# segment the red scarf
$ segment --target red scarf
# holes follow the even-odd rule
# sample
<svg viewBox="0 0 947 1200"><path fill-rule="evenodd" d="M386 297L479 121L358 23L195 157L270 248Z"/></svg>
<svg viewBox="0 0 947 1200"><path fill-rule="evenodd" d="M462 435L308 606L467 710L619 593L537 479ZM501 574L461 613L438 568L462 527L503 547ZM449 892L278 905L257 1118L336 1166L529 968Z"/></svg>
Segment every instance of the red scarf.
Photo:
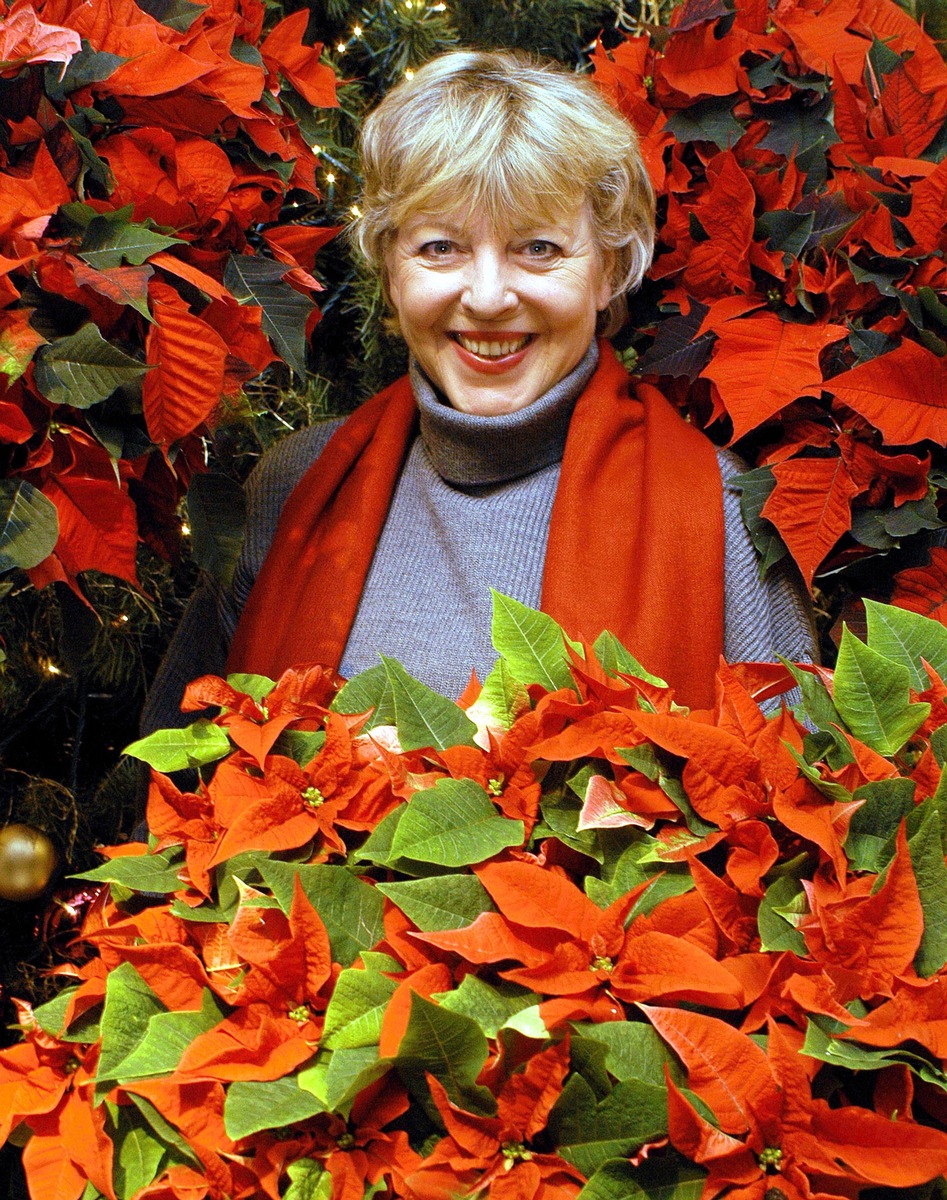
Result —
<svg viewBox="0 0 947 1200"><path fill-rule="evenodd" d="M571 420L551 519L540 605L574 638L592 641L604 628L612 631L647 668L675 686L679 700L695 708L713 705L714 678L723 644L723 522L721 477L712 444L698 431L686 423L655 388L640 383L631 391L628 377L607 342L600 342L600 363L577 403ZM416 406L407 375L360 407L338 430L292 492L285 505L271 547L238 624L227 669L276 676L298 662L339 666L402 464L415 434Z"/></svg>

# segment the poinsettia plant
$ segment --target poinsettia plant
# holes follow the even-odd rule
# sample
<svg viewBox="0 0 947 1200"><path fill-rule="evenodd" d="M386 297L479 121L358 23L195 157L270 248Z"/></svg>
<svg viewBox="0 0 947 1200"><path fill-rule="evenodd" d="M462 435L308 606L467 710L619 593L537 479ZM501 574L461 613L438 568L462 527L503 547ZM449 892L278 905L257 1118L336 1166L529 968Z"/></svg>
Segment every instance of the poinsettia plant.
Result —
<svg viewBox="0 0 947 1200"><path fill-rule="evenodd" d="M0 1137L20 1142L32 1195L69 1200L226 1197L320 1198L489 1196L504 1200L630 1197L852 1197L862 1193L940 1197L947 1166L947 868L944 845L947 786L947 628L914 612L868 602L868 643L846 631L836 671L791 664L721 664L713 710L689 711L607 633L592 646L571 642L547 616L495 596L496 668L456 703L432 692L391 659L346 684L322 667L289 670L277 681L246 675L196 680L184 707L218 713L129 747L155 768L148 798L149 843L120 846L83 879L101 888L57 998L35 1009L19 1004L22 1042L0 1054ZM800 703L766 712L792 687Z"/></svg>
<svg viewBox="0 0 947 1200"><path fill-rule="evenodd" d="M807 581L858 556L886 553L943 525L947 432L947 223L947 68L930 36L891 0L685 0L673 10L670 29L655 29L593 54L596 80L638 129L659 200L659 242L649 286L633 308L631 351L639 371L656 377L693 418L743 453L752 468L741 477L743 512L767 568L788 551Z"/></svg>
<svg viewBox="0 0 947 1200"><path fill-rule="evenodd" d="M337 104L335 72L320 60L321 46L304 41L309 12L297 12L265 29L263 0L140 0L15 0L0 7L0 571L22 568L36 587L60 580L77 589L80 573L91 568L135 583L139 535L167 555L181 532L174 510L193 472L204 466L201 435L225 402L277 358L304 374L306 336L316 321L314 256L333 231L276 222L288 192L316 194L315 155L305 136L317 107Z"/></svg>

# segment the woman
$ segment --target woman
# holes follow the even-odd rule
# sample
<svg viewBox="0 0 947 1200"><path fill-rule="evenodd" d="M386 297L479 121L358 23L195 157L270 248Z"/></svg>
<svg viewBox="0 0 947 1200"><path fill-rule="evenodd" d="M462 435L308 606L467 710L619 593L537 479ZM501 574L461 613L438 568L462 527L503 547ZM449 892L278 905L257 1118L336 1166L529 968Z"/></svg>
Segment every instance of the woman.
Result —
<svg viewBox="0 0 947 1200"><path fill-rule="evenodd" d="M365 123L362 142L365 188L354 240L380 277L411 356L410 373L348 418L293 434L264 457L249 481L247 538L230 594L198 592L175 639L145 714L146 729L181 721L172 712L188 679L225 668L274 675L293 663L324 661L350 677L390 654L436 690L458 696L473 666L483 676L495 658L490 642L491 587L552 614L572 636L593 639L607 627L650 669L673 682L685 704L708 706L720 652L733 661L811 658L811 624L798 580L777 568L761 583L736 496L721 484L741 466L680 419L654 388L630 383L607 343L594 336L620 324L624 296L639 284L651 258L654 201L634 132L585 79L508 53L459 51L436 58L394 89Z"/></svg>

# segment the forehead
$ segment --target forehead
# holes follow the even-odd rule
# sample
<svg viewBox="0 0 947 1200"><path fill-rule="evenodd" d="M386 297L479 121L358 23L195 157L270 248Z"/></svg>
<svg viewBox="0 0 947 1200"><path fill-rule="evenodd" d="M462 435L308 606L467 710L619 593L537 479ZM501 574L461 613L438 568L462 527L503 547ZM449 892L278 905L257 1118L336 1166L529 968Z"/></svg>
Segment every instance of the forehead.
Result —
<svg viewBox="0 0 947 1200"><path fill-rule="evenodd" d="M430 206L410 212L400 225L399 232L410 233L423 228L433 228L453 236L496 236L503 240L512 237L544 232L554 232L561 236L586 237L591 233L591 220L587 205L579 204L567 209L560 206L556 209L525 206L513 212L502 210L496 213L467 205Z"/></svg>

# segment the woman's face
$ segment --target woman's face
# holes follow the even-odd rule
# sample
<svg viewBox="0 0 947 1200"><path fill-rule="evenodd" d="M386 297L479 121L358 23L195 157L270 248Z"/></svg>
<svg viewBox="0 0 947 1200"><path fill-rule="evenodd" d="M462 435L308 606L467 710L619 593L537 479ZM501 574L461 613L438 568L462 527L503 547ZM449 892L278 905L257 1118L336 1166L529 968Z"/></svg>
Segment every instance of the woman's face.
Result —
<svg viewBox="0 0 947 1200"><path fill-rule="evenodd" d="M387 258L389 289L404 338L417 361L455 409L486 416L516 411L533 403L580 362L594 334L597 314L611 300L610 261L596 246L588 213L583 206L571 220L495 228L484 218L462 212L414 215L400 229Z"/></svg>

